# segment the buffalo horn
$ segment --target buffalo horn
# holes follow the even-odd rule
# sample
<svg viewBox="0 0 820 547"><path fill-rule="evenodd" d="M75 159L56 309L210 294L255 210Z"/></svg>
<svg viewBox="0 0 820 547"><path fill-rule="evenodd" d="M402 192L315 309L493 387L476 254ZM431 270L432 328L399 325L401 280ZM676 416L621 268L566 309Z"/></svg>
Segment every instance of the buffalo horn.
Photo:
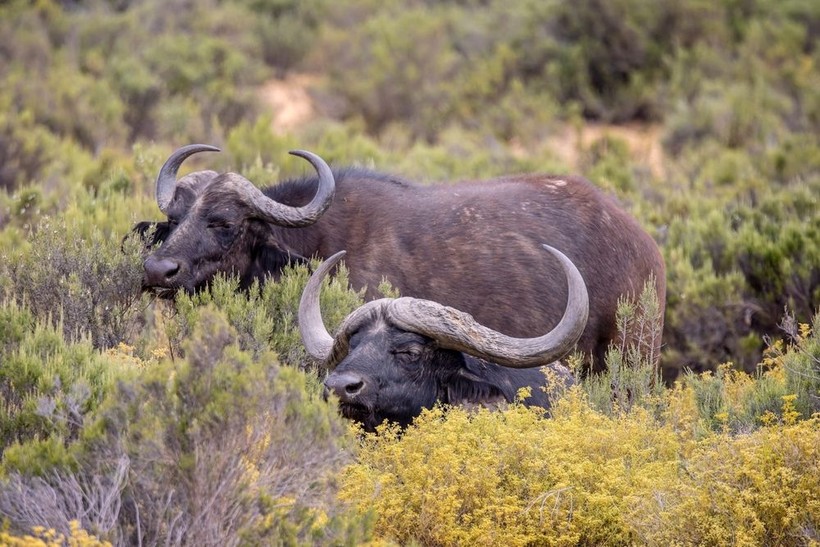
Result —
<svg viewBox="0 0 820 547"><path fill-rule="evenodd" d="M330 205L335 193L335 181L332 171L321 157L308 151L300 150L294 150L289 153L303 158L312 164L318 175L318 186L316 195L307 205L300 207L287 206L269 198L252 184L248 181L246 188L250 202L253 206L264 219L274 224L289 227L302 227L310 225L316 222Z"/></svg>
<svg viewBox="0 0 820 547"><path fill-rule="evenodd" d="M347 355L349 336L362 325L378 314L382 314L398 328L426 336L437 341L440 347L456 350L511 368L526 368L544 365L559 359L571 351L586 326L589 305L586 285L579 271L563 253L549 246L543 246L561 262L568 281L568 303L562 318L556 327L546 334L533 338L515 338L507 336L479 324L469 314L431 301L412 298L382 299L368 303L351 313L344 321L335 339L327 331L322 321L319 303L319 293L322 280L343 255L343 250L324 261L310 279L303 293L299 310L299 325L304 344L309 354L332 368Z"/></svg>
<svg viewBox="0 0 820 547"><path fill-rule="evenodd" d="M322 282L327 274L341 259L347 252L339 251L321 263L317 269L311 276L301 295L298 313L298 325L303 343L309 355L325 363L330 355L334 340L324 325L321 315L319 296Z"/></svg>
<svg viewBox="0 0 820 547"><path fill-rule="evenodd" d="M239 185L252 206L262 218L274 224L289 227L302 227L314 224L330 205L335 193L335 180L331 170L321 157L308 151L294 150L289 153L301 157L309 161L317 172L319 181L316 194L309 204L302 207L287 206L269 198L250 181L240 176L234 176L230 180ZM161 169L157 179L157 201L161 212L166 213L175 192L177 172L183 161L196 152L220 150L210 145L193 144L179 148L170 156Z"/></svg>
<svg viewBox="0 0 820 547"><path fill-rule="evenodd" d="M323 261L311 276L301 296L298 314L298 322L301 338L308 354L329 366L333 366L346 356L349 348L348 343L351 334L376 317L384 314L384 308L392 303L392 299L380 299L366 303L352 312L345 318L335 339L330 334L325 327L321 314L319 295L322 281L330 271L341 259L347 252L340 251Z"/></svg>
<svg viewBox="0 0 820 547"><path fill-rule="evenodd" d="M481 325L469 314L431 301L408 298L396 299L388 309L389 320L399 328L420 334L436 340L440 347L457 350L503 366L514 368L528 368L547 364L561 358L570 352L585 328L588 316L588 295L585 283L580 273L571 261L561 252L547 245L542 246L558 258L567 277L568 287L567 307L558 325L548 333L534 338L513 338Z"/></svg>
<svg viewBox="0 0 820 547"><path fill-rule="evenodd" d="M196 153L206 151L218 152L220 149L211 145L197 144L191 144L182 147L173 152L161 168L156 181L156 197L159 208L162 212L167 214L167 210L170 203L173 198L176 186L176 179L177 173L182 163L190 156Z"/></svg>

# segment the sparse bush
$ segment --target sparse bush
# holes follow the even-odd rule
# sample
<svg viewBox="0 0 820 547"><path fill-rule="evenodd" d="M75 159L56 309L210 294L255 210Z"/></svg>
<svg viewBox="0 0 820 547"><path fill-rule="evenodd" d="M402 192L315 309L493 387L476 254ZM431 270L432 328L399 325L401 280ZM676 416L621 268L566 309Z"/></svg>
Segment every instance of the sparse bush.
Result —
<svg viewBox="0 0 820 547"><path fill-rule="evenodd" d="M2 401L0 408L0 454L5 464L12 460L31 466L30 472L46 472L49 465L62 464L70 460L61 450L60 445L78 437L88 415L97 408L112 386L115 379L133 364L126 351L118 348L102 355L95 350L89 340L82 338L73 343L65 341L63 325L37 318L32 311L11 301L6 301L0 305L0 391ZM40 441L35 448L51 462L42 466L33 459L18 455L19 445L29 441Z"/></svg>
<svg viewBox="0 0 820 547"><path fill-rule="evenodd" d="M619 300L616 315L618 339L608 350L606 356L606 369L598 374L590 375L582 380L582 384L591 406L600 412L609 415L630 411L634 406L641 406L650 410L662 409L664 390L659 367L659 355L662 324L662 317L654 280L650 280L645 285L636 302L623 298Z"/></svg>
<svg viewBox="0 0 820 547"><path fill-rule="evenodd" d="M170 545L266 543L273 541L291 544L324 543L355 543L367 537L368 519L353 518L334 498L333 473L351 458L347 425L332 406L322 399L305 374L292 367L279 367L273 353L263 352L254 357L238 348L236 332L211 305L199 308L196 326L185 344L185 358L145 366L139 377L121 380L86 426L74 446L76 466L33 477L21 467L6 465L6 477L0 484L0 514L9 520L15 534L39 525L68 535L72 521L117 545L165 543ZM43 498L44 503L32 506L25 501Z"/></svg>
<svg viewBox="0 0 820 547"><path fill-rule="evenodd" d="M15 473L0 482L0 515L17 530L21 533L34 530L45 536L47 529L54 540L60 534L67 534L69 538L84 539L90 542L97 538L82 535L88 530L109 536L108 532L114 528L121 511L121 492L126 485L129 466L127 458L122 457L118 460L100 465L93 473L79 474L67 470L51 471L44 476L33 477ZM112 545L107 541L87 544L96 545ZM48 523L47 528L41 523Z"/></svg>
<svg viewBox="0 0 820 547"><path fill-rule="evenodd" d="M66 540L71 547L109 547L111 543L102 541L82 529L76 521L72 521L68 537L59 533L53 529L46 529L42 527L34 527L30 532L34 535L28 534L20 536L12 535L6 532L0 531L0 542L9 547L49 547L56 546L61 547Z"/></svg>
<svg viewBox="0 0 820 547"><path fill-rule="evenodd" d="M297 321L297 315L300 297L309 277L309 269L303 265L284 269L279 282L268 281L261 287L256 283L246 292L238 292L238 282L235 278L217 277L208 289L191 296L184 294L177 295L174 308L175 312L168 324L168 331L172 354L179 355L196 326L202 307L214 305L224 313L238 332L238 342L241 348L255 356L270 351L276 352L282 362L300 368L311 368L312 362L302 346ZM354 309L362 304L362 296L348 288L348 276L346 268L341 267L333 278L327 281L321 295L322 309L328 311L323 315L331 332Z"/></svg>
<svg viewBox="0 0 820 547"><path fill-rule="evenodd" d="M132 238L120 245L119 237L113 240L93 227L87 235L86 229L59 218L42 220L30 238L31 246L8 254L0 269L11 281L10 293L29 306L37 317L60 323L67 340L76 340L88 334L96 346L106 348L126 340L134 326L136 307L141 300L141 266L139 241Z"/></svg>

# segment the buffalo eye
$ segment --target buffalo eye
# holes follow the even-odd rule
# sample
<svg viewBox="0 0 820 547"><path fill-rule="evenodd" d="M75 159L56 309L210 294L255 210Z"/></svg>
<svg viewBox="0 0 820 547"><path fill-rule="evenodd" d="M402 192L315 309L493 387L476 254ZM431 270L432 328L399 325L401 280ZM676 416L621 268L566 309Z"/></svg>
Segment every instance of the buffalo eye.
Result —
<svg viewBox="0 0 820 547"><path fill-rule="evenodd" d="M393 349L393 353L397 355L403 355L411 357L417 357L421 355L422 351L421 346L414 344L408 344Z"/></svg>
<svg viewBox="0 0 820 547"><path fill-rule="evenodd" d="M351 350L357 347L360 343L362 339L362 335L357 331L350 335L348 341L348 345Z"/></svg>
<svg viewBox="0 0 820 547"><path fill-rule="evenodd" d="M404 362L411 363L417 361L423 354L427 345L427 340L420 336L408 334L406 339L398 341L391 350L391 353Z"/></svg>
<svg viewBox="0 0 820 547"><path fill-rule="evenodd" d="M217 237L221 239L226 243L233 239L236 225L227 219L215 218L208 221L207 227L209 230L213 230Z"/></svg>
<svg viewBox="0 0 820 547"><path fill-rule="evenodd" d="M208 220L207 227L213 229L228 229L232 228L233 224L230 220L225 219L221 218L213 218Z"/></svg>

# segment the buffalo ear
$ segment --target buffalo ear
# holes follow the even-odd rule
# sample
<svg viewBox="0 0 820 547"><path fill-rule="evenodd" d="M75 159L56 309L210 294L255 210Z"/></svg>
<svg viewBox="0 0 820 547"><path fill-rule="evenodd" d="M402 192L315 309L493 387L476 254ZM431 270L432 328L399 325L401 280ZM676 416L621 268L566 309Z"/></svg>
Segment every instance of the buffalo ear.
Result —
<svg viewBox="0 0 820 547"><path fill-rule="evenodd" d="M256 250L255 257L244 280L250 283L255 279L263 280L267 276L271 276L273 279L278 280L284 267L300 264L309 264L309 260L305 257L299 254L285 250L276 245L266 244Z"/></svg>
<svg viewBox="0 0 820 547"><path fill-rule="evenodd" d="M476 375L462 367L457 373L448 380L446 387L448 403L452 405L473 406L481 406L489 408L496 408L509 402L499 387Z"/></svg>
<svg viewBox="0 0 820 547"><path fill-rule="evenodd" d="M146 247L151 247L157 244L161 244L168 236L170 232L170 226L168 222L157 222L143 221L134 225L130 233L123 238L123 242L133 234L139 235Z"/></svg>

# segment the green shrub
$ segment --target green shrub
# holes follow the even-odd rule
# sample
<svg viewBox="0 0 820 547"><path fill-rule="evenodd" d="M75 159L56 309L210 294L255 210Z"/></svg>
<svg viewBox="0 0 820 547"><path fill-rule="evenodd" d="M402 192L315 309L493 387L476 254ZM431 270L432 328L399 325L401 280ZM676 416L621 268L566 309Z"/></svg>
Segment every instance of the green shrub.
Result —
<svg viewBox="0 0 820 547"><path fill-rule="evenodd" d="M742 162L743 157L730 152L718 157L729 158L739 157L721 184L715 184L714 171L708 169L690 174L691 192L703 194L685 201L669 200L666 205L668 222L663 247L667 268L667 318L664 339L669 349L664 357L665 368L674 376L674 371L687 367L697 370L714 367L716 363L731 361L746 371L752 371L761 358L764 337L783 336L778 327L784 309L791 309L799 322L808 322L816 311L820 293L820 228L815 196L820 189L820 178L811 172L777 184L764 183L763 172L774 172L770 157Z"/></svg>
<svg viewBox="0 0 820 547"><path fill-rule="evenodd" d="M113 239L95 228L65 221L62 217L51 219L43 219L30 238L31 247L14 251L7 255L6 263L0 268L12 283L7 290L31 309L38 318L59 323L67 340L76 340L88 334L97 347L112 347L128 338L133 329L137 305L141 301L140 292L142 274L139 243L131 238L120 245L120 233Z"/></svg>
<svg viewBox="0 0 820 547"><path fill-rule="evenodd" d="M256 356L268 351L275 351L282 362L302 368L310 368L313 364L302 346L297 323L297 312L302 292L310 273L304 265L285 269L279 281L269 281L262 286L255 284L246 293L238 291L238 281L234 278L217 277L208 289L191 296L184 294L177 295L174 314L168 325L172 352L178 356L196 326L202 308L213 304L224 313L238 333L238 342L241 348ZM348 271L342 266L333 278L327 281L320 298L325 322L332 331L354 309L362 304L362 296L348 288Z"/></svg>
<svg viewBox="0 0 820 547"><path fill-rule="evenodd" d="M4 94L12 99L16 111L31 111L35 123L94 152L104 146L123 146L137 139L167 138L219 142L224 129L257 114L255 94L252 87L262 81L266 72L260 59L261 45L259 36L246 30L259 23L252 13L234 3L204 7L194 4L169 8L160 1L126 3L118 13L111 12L104 2L67 8L48 1L27 10L15 5L4 9L5 33L13 61L0 69L4 82ZM138 50L144 53L137 58L132 53ZM192 117L185 123L182 116ZM146 27L154 30L146 35Z"/></svg>
<svg viewBox="0 0 820 547"><path fill-rule="evenodd" d="M123 120L124 106L108 82L80 72L70 63L57 54L48 68L33 74L30 67L20 67L5 76L11 96L20 110L30 111L36 123L62 138L69 138L89 150L94 150L106 144L115 145L124 145L125 133Z"/></svg>
<svg viewBox="0 0 820 547"><path fill-rule="evenodd" d="M279 177L279 169L271 167L286 164L292 167L305 165L304 160L288 155L289 151L298 147L296 142L292 138L279 136L271 132L271 120L269 116L261 116L255 123L243 122L233 127L229 133L226 147L231 157L231 170L241 173L258 186L262 187L275 183ZM323 159L330 161L328 157Z"/></svg>
<svg viewBox="0 0 820 547"><path fill-rule="evenodd" d="M629 152L626 142L620 139L607 136L594 142L586 152L583 159L584 171L588 177L601 187L610 192L622 195L633 192L636 186L629 158Z"/></svg>
<svg viewBox="0 0 820 547"><path fill-rule="evenodd" d="M0 393L2 400L0 407L0 450L4 465L15 458L25 465L36 465L39 472L45 471L43 467L26 458L16 458L14 445L38 439L44 442L42 447L55 454L56 460L67 461L53 443L77 438L89 413L97 408L112 386L115 378L131 367L132 362L120 349L110 350L109 354L99 354L86 337L72 343L65 340L63 324L37 318L31 310L7 300L0 307Z"/></svg>
<svg viewBox="0 0 820 547"><path fill-rule="evenodd" d="M726 82L707 82L691 104L680 102L670 118L670 128L666 145L673 153L680 153L689 143L696 144L708 139L713 139L723 147L734 149L741 148L758 149L767 141L782 135L782 121L787 115L788 102L774 90L759 82L735 82L727 86Z"/></svg>
<svg viewBox="0 0 820 547"><path fill-rule="evenodd" d="M325 0L311 0L307 1L289 0L239 0L237 4L246 5L255 17L253 33L260 36L262 55L267 64L282 71L295 67L310 52L318 34L322 16L326 4Z"/></svg>
<svg viewBox="0 0 820 547"><path fill-rule="evenodd" d="M115 544L237 544L280 542L291 544L354 543L367 538L368 520L353 517L334 498L334 472L351 459L349 429L333 406L322 400L316 385L294 367L280 367L270 351L254 356L240 349L236 332L213 306L203 306L197 311L196 326L184 345L185 358L144 364L139 377L122 378L84 429L75 447L77 466L72 470L59 470L34 478L21 467L6 466L7 475L0 489L0 514L8 518L13 531L25 531L39 525L68 535L72 520L79 520L82 527Z"/></svg>
<svg viewBox="0 0 820 547"><path fill-rule="evenodd" d="M29 110L15 111L11 98L0 95L0 195L6 203L0 203L6 211L0 209L0 229L9 224L16 226L33 226L41 214L53 210L57 198L51 191L65 179L74 180L84 174L90 163L90 157L69 139L61 138L36 122L33 112Z"/></svg>
<svg viewBox="0 0 820 547"><path fill-rule="evenodd" d="M331 91L345 100L345 115L361 117L371 133L379 133L389 122L400 120L407 124L415 136L431 140L450 114L452 106L452 88L447 84L450 77L458 72L458 56L448 45L449 35L445 9L441 7L420 6L415 8L377 12L363 21L356 21L356 32L351 33L349 28L327 28L322 49L335 53L326 66L331 78ZM413 32L403 31L412 27ZM368 52L364 56L357 52Z"/></svg>
<svg viewBox="0 0 820 547"><path fill-rule="evenodd" d="M659 355L662 326L662 316L654 281L650 280L645 284L636 302L625 298L619 299L616 317L618 340L609 347L606 356L606 369L598 374L590 374L581 381L592 408L607 415L630 411L636 405L652 410L661 408L664 393L659 364ZM581 376L581 371L576 371L576 375Z"/></svg>

